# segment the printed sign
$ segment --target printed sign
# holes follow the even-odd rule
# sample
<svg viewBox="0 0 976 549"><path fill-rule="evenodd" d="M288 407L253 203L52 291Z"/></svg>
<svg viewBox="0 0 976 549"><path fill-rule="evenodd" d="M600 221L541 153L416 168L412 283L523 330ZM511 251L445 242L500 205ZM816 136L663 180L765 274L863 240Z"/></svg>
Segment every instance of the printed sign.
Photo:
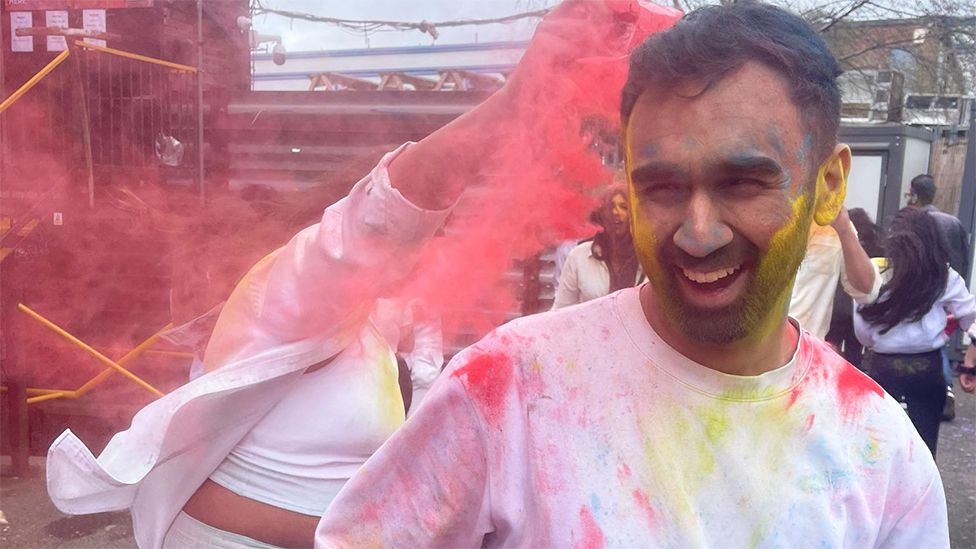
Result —
<svg viewBox="0 0 976 549"><path fill-rule="evenodd" d="M106 32L106 10L102 9L91 9L89 10L83 10L83 27L85 31L100 32ZM107 45L105 40L92 38L85 38L84 41L90 44L104 47Z"/></svg>
<svg viewBox="0 0 976 549"><path fill-rule="evenodd" d="M46 26L51 27L68 28L68 11L58 10L56 11L45 11L46 21ZM47 36L47 51L62 51L67 49L67 44L64 36Z"/></svg>
<svg viewBox="0 0 976 549"><path fill-rule="evenodd" d="M10 19L11 50L14 52L33 52L33 36L25 36L21 37L16 35L16 30L20 28L27 28L32 27L32 12L10 12Z"/></svg>
<svg viewBox="0 0 976 549"><path fill-rule="evenodd" d="M2 10L16 10L20 11L33 10L68 10L91 9L138 8L153 6L153 0L3 0Z"/></svg>

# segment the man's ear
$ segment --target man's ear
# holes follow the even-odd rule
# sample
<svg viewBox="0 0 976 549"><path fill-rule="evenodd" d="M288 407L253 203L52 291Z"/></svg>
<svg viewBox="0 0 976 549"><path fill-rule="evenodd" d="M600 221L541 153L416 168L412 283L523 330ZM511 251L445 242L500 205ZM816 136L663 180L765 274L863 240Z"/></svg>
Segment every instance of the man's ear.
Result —
<svg viewBox="0 0 976 549"><path fill-rule="evenodd" d="M838 144L824 161L819 168L816 184L816 198L814 210L814 220L818 225L827 226L835 219L843 205L846 195L847 179L851 164L851 152L849 146L845 144Z"/></svg>

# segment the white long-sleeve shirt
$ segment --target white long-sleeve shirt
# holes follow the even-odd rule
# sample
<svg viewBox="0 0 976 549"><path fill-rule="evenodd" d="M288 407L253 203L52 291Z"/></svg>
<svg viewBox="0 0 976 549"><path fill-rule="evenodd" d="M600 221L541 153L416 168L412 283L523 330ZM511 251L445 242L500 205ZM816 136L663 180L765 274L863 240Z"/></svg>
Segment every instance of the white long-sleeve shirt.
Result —
<svg viewBox="0 0 976 549"><path fill-rule="evenodd" d="M814 225L811 229L806 252L797 273L790 302L789 315L798 321L802 327L816 336L823 339L829 331L836 288L839 280L845 292L853 298L856 303L867 304L876 301L882 282L876 265L873 288L866 294L853 287L849 281L846 270L841 242L835 230L829 226L818 226Z"/></svg>
<svg viewBox="0 0 976 549"><path fill-rule="evenodd" d="M881 334L881 327L867 322L860 314L859 307L855 303L853 318L856 338L867 348L879 353L894 354L907 354L922 353L940 349L948 343L950 337L945 332L949 312L958 320L961 327L970 326L976 318L976 300L969 292L962 277L950 267L946 288L933 306L920 320L913 322L903 322L893 327L888 332ZM891 270L881 270L881 276L886 282L893 275ZM879 300L887 299L888 295L882 294ZM874 261L884 264L883 257Z"/></svg>
<svg viewBox="0 0 976 549"><path fill-rule="evenodd" d="M68 429L48 449L47 488L53 503L65 513L80 514L130 509L136 540L141 548L157 548L185 502L249 432L300 381L306 368L336 356L326 368L355 370L360 368L364 349L383 360L369 368L389 368L393 350L368 319L378 296L385 294L409 273L423 243L442 225L449 211L432 212L417 208L390 185L387 167L398 151L386 156L345 198L325 210L321 223L300 232L283 248L258 263L239 284L223 309L205 355L206 374L149 404L135 416L129 429L114 436L98 458ZM390 431L403 422L403 406L398 391L388 400L366 403L379 410L373 416ZM396 362L392 366L390 391L396 391Z"/></svg>
<svg viewBox="0 0 976 549"><path fill-rule="evenodd" d="M610 273L606 262L598 259L593 255L593 241L588 241L578 245L571 250L561 270L552 307L552 311L558 309L584 302L607 295L610 291ZM638 268L634 283L639 284L644 276L642 270Z"/></svg>

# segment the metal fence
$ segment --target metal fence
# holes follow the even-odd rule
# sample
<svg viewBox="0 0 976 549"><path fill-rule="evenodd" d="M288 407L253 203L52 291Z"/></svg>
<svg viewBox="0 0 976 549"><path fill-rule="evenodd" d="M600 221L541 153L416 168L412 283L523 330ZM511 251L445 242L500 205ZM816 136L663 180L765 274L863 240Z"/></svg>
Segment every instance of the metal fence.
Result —
<svg viewBox="0 0 976 549"><path fill-rule="evenodd" d="M72 42L68 59L47 74L3 112L3 168L6 173L29 177L38 162L55 163L72 180L84 179L81 174L88 175L90 201L94 198L94 186L131 179L190 185L196 181L200 161L199 120L201 111L197 95L197 68L85 43Z"/></svg>

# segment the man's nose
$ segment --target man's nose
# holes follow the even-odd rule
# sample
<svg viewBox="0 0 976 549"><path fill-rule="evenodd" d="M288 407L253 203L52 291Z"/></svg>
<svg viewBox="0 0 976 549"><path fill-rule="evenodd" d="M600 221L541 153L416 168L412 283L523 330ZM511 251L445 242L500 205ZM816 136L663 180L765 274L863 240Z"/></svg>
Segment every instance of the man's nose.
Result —
<svg viewBox="0 0 976 549"><path fill-rule="evenodd" d="M719 213L712 200L706 193L696 192L691 198L687 212L687 216L674 235L673 240L676 246L693 257L705 257L728 244L733 240L732 230L720 218Z"/></svg>

